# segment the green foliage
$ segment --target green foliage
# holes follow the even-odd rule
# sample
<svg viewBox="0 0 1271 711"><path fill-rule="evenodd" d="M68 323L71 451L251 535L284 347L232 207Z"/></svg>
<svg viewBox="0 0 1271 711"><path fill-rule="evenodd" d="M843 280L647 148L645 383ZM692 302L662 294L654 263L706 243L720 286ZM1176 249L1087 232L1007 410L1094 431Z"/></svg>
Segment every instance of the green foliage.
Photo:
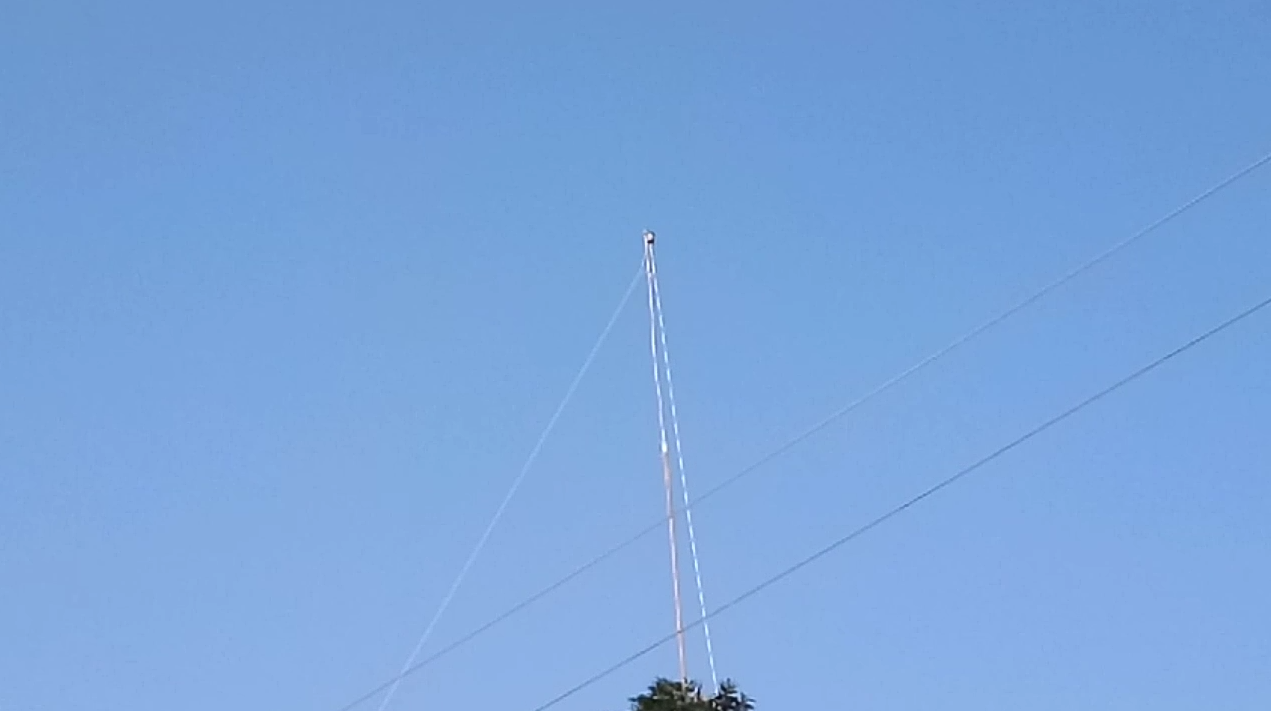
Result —
<svg viewBox="0 0 1271 711"><path fill-rule="evenodd" d="M719 691L713 696L705 696L699 683L672 681L661 677L653 683L645 693L630 699L632 711L752 711L755 707L753 701L745 695L739 692L735 684L730 681L723 682Z"/></svg>

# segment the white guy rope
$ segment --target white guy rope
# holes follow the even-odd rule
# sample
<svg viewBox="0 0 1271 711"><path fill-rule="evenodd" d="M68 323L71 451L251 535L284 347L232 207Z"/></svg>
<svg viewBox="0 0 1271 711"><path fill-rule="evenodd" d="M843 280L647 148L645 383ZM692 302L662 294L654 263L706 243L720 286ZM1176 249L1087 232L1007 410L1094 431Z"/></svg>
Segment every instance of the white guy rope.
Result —
<svg viewBox="0 0 1271 711"><path fill-rule="evenodd" d="M390 703L406 673L413 665L461 586L532 467L566 407L571 400L636 288L644 269L643 264L632 279L621 299L566 391L500 503L403 666L401 671L388 690L378 707L378 711L384 711Z"/></svg>
<svg viewBox="0 0 1271 711"><path fill-rule="evenodd" d="M671 426L680 479L689 545L699 607L700 618L703 622L703 634L714 693L719 692L719 682L705 596L689 491L685 470L677 408L667 341L667 335L655 263L651 260L653 279L653 293L660 336L663 368L666 380Z"/></svg>

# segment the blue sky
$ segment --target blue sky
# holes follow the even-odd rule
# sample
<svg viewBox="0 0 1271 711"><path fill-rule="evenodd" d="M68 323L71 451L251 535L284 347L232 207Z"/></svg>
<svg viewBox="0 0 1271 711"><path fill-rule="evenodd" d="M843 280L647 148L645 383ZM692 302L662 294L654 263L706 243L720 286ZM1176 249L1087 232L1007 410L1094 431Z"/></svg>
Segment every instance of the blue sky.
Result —
<svg viewBox="0 0 1271 711"><path fill-rule="evenodd" d="M0 31L0 710L336 709L398 669L638 265L641 228L655 228L690 480L702 492L832 411L1271 149L1271 12L1261 2L735 4L423 4L50 2L11 5ZM767 708L819 705L868 709L1254 709L1271 705L1271 437L1271 321L1261 315L1233 329L714 623L718 664ZM696 511L708 600L719 603L1267 294L1271 278L1271 170L1260 171L864 408ZM644 318L638 300L625 313L435 637L435 649L659 517L662 498ZM532 708L670 629L665 541L653 537L403 684L393 708ZM676 672L669 645L570 699L560 709L617 709L655 675ZM692 670L706 675L696 638Z"/></svg>

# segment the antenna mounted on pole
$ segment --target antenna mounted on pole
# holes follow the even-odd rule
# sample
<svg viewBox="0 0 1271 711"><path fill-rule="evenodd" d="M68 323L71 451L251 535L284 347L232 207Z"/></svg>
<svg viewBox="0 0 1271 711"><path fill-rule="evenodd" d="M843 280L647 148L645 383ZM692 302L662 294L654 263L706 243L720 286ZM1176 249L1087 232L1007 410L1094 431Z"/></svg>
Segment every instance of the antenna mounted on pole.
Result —
<svg viewBox="0 0 1271 711"><path fill-rule="evenodd" d="M653 371L657 401L660 438L660 456L662 466L669 542L677 645L680 679L683 683L688 683L687 655L684 631L679 563L678 557L679 549L676 523L677 515L675 505L670 447L668 440L666 418L666 405L663 390L663 374L660 357L658 325L656 270L653 247L655 242L655 233L646 229L643 234L650 320L650 346L653 359Z"/></svg>
<svg viewBox="0 0 1271 711"><path fill-rule="evenodd" d="M679 562L679 546L677 533L678 517L675 504L673 466L671 442L673 442L675 460L678 464L688 542L712 681L717 692L719 687L704 592L684 464L674 387L667 345L667 338L654 253L655 233L646 229L643 234L650 317L650 344L657 401L660 438L660 455L663 474L673 590L677 648L681 681L687 689L689 681Z"/></svg>

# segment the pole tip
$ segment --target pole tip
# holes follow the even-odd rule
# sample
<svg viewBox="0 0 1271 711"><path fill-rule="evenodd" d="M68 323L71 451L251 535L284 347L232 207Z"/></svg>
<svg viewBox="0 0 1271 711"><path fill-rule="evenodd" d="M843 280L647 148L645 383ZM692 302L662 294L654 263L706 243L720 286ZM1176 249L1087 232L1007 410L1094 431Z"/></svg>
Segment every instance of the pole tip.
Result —
<svg viewBox="0 0 1271 711"><path fill-rule="evenodd" d="M654 244L655 240L655 234L652 230L644 229L643 234L644 240L646 244L650 245Z"/></svg>

